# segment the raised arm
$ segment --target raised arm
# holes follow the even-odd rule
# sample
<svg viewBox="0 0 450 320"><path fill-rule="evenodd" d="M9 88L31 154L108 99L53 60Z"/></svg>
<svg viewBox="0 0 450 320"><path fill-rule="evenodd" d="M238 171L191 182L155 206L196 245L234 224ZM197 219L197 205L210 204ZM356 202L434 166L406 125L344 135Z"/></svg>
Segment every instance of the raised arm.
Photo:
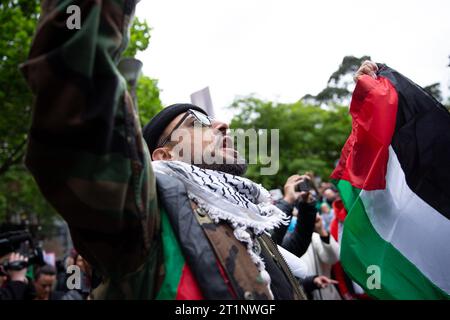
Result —
<svg viewBox="0 0 450 320"><path fill-rule="evenodd" d="M294 254L300 257L306 252L311 242L311 237L313 232L316 213L315 202L312 203L300 202L297 207L299 212L298 217L297 224L295 228L294 232L287 237L285 237L282 243L282 247Z"/></svg>
<svg viewBox="0 0 450 320"><path fill-rule="evenodd" d="M290 220L292 217L292 212L294 207L294 203L297 201L300 196L300 192L296 192L295 187L304 176L296 175L291 175L287 180L284 186L284 198L276 202L276 206L285 213ZM281 245L285 235L288 229L289 225L281 225L273 230L271 236L276 244Z"/></svg>
<svg viewBox="0 0 450 320"><path fill-rule="evenodd" d="M148 152L141 136L141 131L132 100L126 90L126 83L119 73L116 64L127 44L128 30L135 7L135 0L81 0L77 1L44 1L40 20L28 59L21 67L28 83L35 96L33 119L29 135L26 163L45 197L69 224L76 249L98 270L105 276L119 276L135 270L142 265L151 250L159 229L159 219L157 211L155 180L151 168ZM81 29L69 30L66 23L71 14L66 13L67 8L75 3L81 10Z"/></svg>

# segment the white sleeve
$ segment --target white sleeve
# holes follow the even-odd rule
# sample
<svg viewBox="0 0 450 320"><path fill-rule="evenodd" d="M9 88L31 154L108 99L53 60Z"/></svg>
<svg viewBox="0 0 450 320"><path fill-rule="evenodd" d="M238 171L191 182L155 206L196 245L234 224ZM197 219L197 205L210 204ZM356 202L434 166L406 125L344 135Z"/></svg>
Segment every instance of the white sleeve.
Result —
<svg viewBox="0 0 450 320"><path fill-rule="evenodd" d="M308 276L307 269L308 271L307 266L304 261L303 261L298 257L280 246L277 247L279 251L286 261L291 270L295 277L302 278L302 279L307 277Z"/></svg>
<svg viewBox="0 0 450 320"><path fill-rule="evenodd" d="M321 262L327 264L332 265L339 261L339 245L330 234L329 238L329 242L328 244L324 242L321 240L319 235L317 235L318 240L317 238L313 243L314 247Z"/></svg>

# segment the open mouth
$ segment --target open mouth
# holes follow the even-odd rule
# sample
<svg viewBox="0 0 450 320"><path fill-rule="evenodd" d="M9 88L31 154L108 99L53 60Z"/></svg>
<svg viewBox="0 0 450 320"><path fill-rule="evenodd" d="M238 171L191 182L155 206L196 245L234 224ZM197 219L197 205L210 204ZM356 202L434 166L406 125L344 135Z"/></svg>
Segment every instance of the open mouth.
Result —
<svg viewBox="0 0 450 320"><path fill-rule="evenodd" d="M222 141L222 148L225 149L234 149L233 142L230 136L223 136Z"/></svg>
<svg viewBox="0 0 450 320"><path fill-rule="evenodd" d="M238 156L238 153L234 146L232 138L230 136L226 135L227 136L220 136L219 141L218 139L217 147L223 151L221 152L225 155L226 154L230 155L235 158L239 157Z"/></svg>

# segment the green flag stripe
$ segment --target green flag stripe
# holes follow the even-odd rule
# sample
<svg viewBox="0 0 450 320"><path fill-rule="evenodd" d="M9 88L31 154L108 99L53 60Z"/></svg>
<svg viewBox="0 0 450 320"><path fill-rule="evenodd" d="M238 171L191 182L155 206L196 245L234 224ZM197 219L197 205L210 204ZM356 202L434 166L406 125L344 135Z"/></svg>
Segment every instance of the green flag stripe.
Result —
<svg viewBox="0 0 450 320"><path fill-rule="evenodd" d="M361 191L362 190L352 186L348 181L344 180L332 180L332 181L338 189L347 212L349 212L353 206L353 205L359 197Z"/></svg>
<svg viewBox="0 0 450 320"><path fill-rule="evenodd" d="M165 269L165 277L160 290L157 295L156 299L161 300L172 300L176 298L177 292L185 261L175 235L168 219L167 213L161 207L161 218L162 236L163 250Z"/></svg>
<svg viewBox="0 0 450 320"><path fill-rule="evenodd" d="M348 213L344 226L344 230L341 245L341 263L348 274L371 296L382 299L450 299L449 295L435 285L427 278L407 259L394 247L388 242L381 238L372 225L365 210L364 206L359 196L360 190L352 187L350 183L344 180L339 180L337 185ZM368 266L379 266L380 271L381 289L369 289L368 284L372 284L373 272L368 272Z"/></svg>

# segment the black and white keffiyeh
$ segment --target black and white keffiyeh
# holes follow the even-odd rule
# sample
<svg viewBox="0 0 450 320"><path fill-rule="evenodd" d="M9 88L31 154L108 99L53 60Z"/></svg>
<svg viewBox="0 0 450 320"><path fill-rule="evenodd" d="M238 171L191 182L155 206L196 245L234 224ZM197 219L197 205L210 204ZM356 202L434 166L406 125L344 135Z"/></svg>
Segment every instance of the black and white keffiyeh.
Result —
<svg viewBox="0 0 450 320"><path fill-rule="evenodd" d="M175 177L182 181L186 188L189 196L200 208L204 209L212 220L217 223L222 220L230 223L234 230L234 234L237 239L246 245L248 253L260 271L262 277L267 281L270 292L270 277L266 271L263 260L252 250L255 244L252 235L258 236L288 222L287 216L271 202L271 198L269 192L259 184L255 183L248 179L213 170L204 169L178 161L152 161L153 167L155 171Z"/></svg>

